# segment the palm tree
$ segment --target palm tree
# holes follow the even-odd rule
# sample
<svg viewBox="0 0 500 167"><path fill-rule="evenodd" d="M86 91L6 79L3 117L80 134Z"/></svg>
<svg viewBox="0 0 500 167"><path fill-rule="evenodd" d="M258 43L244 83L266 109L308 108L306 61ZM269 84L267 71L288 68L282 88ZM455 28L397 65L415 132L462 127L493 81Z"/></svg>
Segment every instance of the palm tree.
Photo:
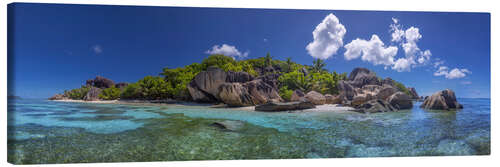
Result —
<svg viewBox="0 0 500 167"><path fill-rule="evenodd" d="M323 71L323 67L324 68L326 64L325 65L324 60L320 59L315 59L317 60L313 60L313 71L315 72L319 72Z"/></svg>
<svg viewBox="0 0 500 167"><path fill-rule="evenodd" d="M292 64L292 62L291 57L288 57L286 61L287 67L287 73L291 72Z"/></svg>
<svg viewBox="0 0 500 167"><path fill-rule="evenodd" d="M264 65L266 66L264 67L268 67L272 65L272 59L269 52L266 54Z"/></svg>

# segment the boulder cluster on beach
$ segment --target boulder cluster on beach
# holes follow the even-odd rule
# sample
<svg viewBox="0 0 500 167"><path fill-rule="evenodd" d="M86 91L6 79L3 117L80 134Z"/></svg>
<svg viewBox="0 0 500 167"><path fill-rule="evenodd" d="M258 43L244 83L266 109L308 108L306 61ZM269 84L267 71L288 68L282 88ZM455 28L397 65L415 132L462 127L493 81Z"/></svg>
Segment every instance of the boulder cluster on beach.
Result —
<svg viewBox="0 0 500 167"><path fill-rule="evenodd" d="M297 65L290 61L280 62L282 66L273 63L270 57L256 59L238 63L233 60L222 55L213 55L200 64L193 64L182 68L172 69L164 68L164 78L148 76L136 83L116 83L110 79L99 76L86 81L84 86L59 94L54 95L50 100L78 100L89 101L112 100L125 100L168 101L174 99L178 101L189 101L201 103L223 104L229 107L255 106L256 111L280 111L301 110L313 108L317 105L334 104L353 108L354 111L366 113L389 112L412 109L414 101L422 101L415 88L406 86L388 77L384 79L377 76L375 72L365 68L354 68L349 75L345 73L340 75L334 72L330 73L322 68L321 60L315 61L313 66ZM420 108L442 110L447 110L464 108L456 100L453 90L446 89L424 99ZM242 71L236 72L226 68L246 68L250 72ZM225 61L225 65L214 66L213 64L220 64ZM179 78L181 75L190 75L186 78ZM258 66L260 61L267 65ZM290 70L295 65L295 70Z"/></svg>

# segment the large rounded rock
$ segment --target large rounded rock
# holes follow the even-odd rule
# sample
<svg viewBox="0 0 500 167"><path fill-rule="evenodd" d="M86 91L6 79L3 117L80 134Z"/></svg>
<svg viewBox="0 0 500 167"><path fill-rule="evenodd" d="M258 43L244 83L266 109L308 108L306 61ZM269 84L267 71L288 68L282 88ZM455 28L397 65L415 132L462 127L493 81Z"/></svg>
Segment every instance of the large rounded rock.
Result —
<svg viewBox="0 0 500 167"><path fill-rule="evenodd" d="M300 90L294 90L294 91L291 96L290 101L304 101L306 100L304 96L306 95Z"/></svg>
<svg viewBox="0 0 500 167"><path fill-rule="evenodd" d="M373 99L373 100L368 101L360 105L356 106L356 111L361 112L368 113L387 112L393 112L398 110L393 107L393 106L386 101L384 100L377 99Z"/></svg>
<svg viewBox="0 0 500 167"><path fill-rule="evenodd" d="M279 73L270 73L272 74L268 74L255 78L255 80L261 80L272 87L274 89L278 90L278 87L279 83L278 78L282 75Z"/></svg>
<svg viewBox="0 0 500 167"><path fill-rule="evenodd" d="M342 99L338 96L336 96L329 94L325 94L326 102L326 104L340 104L342 103Z"/></svg>
<svg viewBox="0 0 500 167"><path fill-rule="evenodd" d="M49 98L49 100L65 100L69 98L62 94L55 94L55 95Z"/></svg>
<svg viewBox="0 0 500 167"><path fill-rule="evenodd" d="M386 78L383 80L382 80L381 84L382 82L382 86L385 86L396 87L395 84L394 80L392 78L388 77Z"/></svg>
<svg viewBox="0 0 500 167"><path fill-rule="evenodd" d="M234 72L230 71L226 72L223 70L216 67L210 67L205 71L203 71L197 74L193 79L187 86L190 95L193 100L199 102L217 102L222 100L218 97L221 89L219 89L223 84L228 83L245 83L254 80L254 77L249 74L245 72Z"/></svg>
<svg viewBox="0 0 500 167"><path fill-rule="evenodd" d="M189 92L192 99L193 100L199 102L216 102L217 100L213 95L206 93L199 89L193 79L187 86L188 92Z"/></svg>
<svg viewBox="0 0 500 167"><path fill-rule="evenodd" d="M416 93L416 89L412 87L409 87L408 90L410 94L409 95L411 99L418 99L416 100L420 99L420 98L417 92Z"/></svg>
<svg viewBox="0 0 500 167"><path fill-rule="evenodd" d="M326 103L326 98L322 94L315 91L312 91L308 92L305 96L305 98L311 102L316 105L321 105Z"/></svg>
<svg viewBox="0 0 500 167"><path fill-rule="evenodd" d="M354 87L345 81L342 80L337 83L337 87L339 91L340 98L343 100L347 100L348 101L352 100L355 95L356 95L356 91L355 91Z"/></svg>
<svg viewBox="0 0 500 167"><path fill-rule="evenodd" d="M282 101L281 97L280 97L278 92L269 85L261 80L254 80L249 82L243 83L224 83L218 88L219 93L217 97L226 104L230 106L248 106L262 104L270 102L278 102Z"/></svg>
<svg viewBox="0 0 500 167"><path fill-rule="evenodd" d="M246 87L248 91L249 95L250 94L255 105L259 104L263 104L268 102L271 101L275 102L279 102L283 101L281 97L279 95L278 91L268 84L262 80L258 79L252 81L244 83L244 87Z"/></svg>
<svg viewBox="0 0 500 167"><path fill-rule="evenodd" d="M253 76L245 72L237 72L230 71L226 72L226 77L225 82L231 82L229 83L236 82L242 83L247 82L253 80L254 78Z"/></svg>
<svg viewBox="0 0 500 167"><path fill-rule="evenodd" d="M385 87L381 89L376 96L379 99L385 100L398 91L396 88L390 87Z"/></svg>
<svg viewBox="0 0 500 167"><path fill-rule="evenodd" d="M99 76L98 75L95 79L91 79L86 81L86 85L89 86L90 86L103 89L108 88L109 88L115 85L115 84L112 80Z"/></svg>
<svg viewBox="0 0 500 167"><path fill-rule="evenodd" d="M193 83L191 88L198 89L204 93L208 94L215 97L218 93L220 85L224 84L226 82L227 74L226 72L221 69L213 67L208 67L207 71L203 71L197 74L192 81ZM196 100L198 99L193 99Z"/></svg>
<svg viewBox="0 0 500 167"><path fill-rule="evenodd" d="M96 87L92 87L87 93L84 97L83 100L88 101L96 101L100 100L98 95L102 92L102 89Z"/></svg>
<svg viewBox="0 0 500 167"><path fill-rule="evenodd" d="M382 89L383 89L383 87L379 85L365 85L360 89L365 93L366 93L370 94L375 95Z"/></svg>
<svg viewBox="0 0 500 167"><path fill-rule="evenodd" d="M222 102L223 102L229 106L249 106L254 105L252 98L248 92L247 88L245 87L240 83L223 83L220 87L218 96Z"/></svg>
<svg viewBox="0 0 500 167"><path fill-rule="evenodd" d="M424 101L420 107L423 108L428 109L441 110L445 110L460 109L464 107L456 101L455 93L452 90L448 89L434 93L431 97L426 97Z"/></svg>
<svg viewBox="0 0 500 167"><path fill-rule="evenodd" d="M357 94L359 95L355 96L351 102L351 105L355 106L360 105L368 101L373 99L374 98L370 95L372 94Z"/></svg>
<svg viewBox="0 0 500 167"><path fill-rule="evenodd" d="M350 74L348 78L349 81L352 86L360 88L365 85L381 85L381 83L375 73L365 68L355 68Z"/></svg>
<svg viewBox="0 0 500 167"><path fill-rule="evenodd" d="M412 101L408 95L402 92L396 92L387 99L387 103L388 102L395 108L399 110L406 109L410 109L414 106L413 105Z"/></svg>
<svg viewBox="0 0 500 167"><path fill-rule="evenodd" d="M295 102L291 102L283 103L271 102L261 105L256 106L255 109L257 111L265 111L269 112L280 111L284 111L301 110L313 108L315 108L315 105L312 103L308 101L299 101Z"/></svg>

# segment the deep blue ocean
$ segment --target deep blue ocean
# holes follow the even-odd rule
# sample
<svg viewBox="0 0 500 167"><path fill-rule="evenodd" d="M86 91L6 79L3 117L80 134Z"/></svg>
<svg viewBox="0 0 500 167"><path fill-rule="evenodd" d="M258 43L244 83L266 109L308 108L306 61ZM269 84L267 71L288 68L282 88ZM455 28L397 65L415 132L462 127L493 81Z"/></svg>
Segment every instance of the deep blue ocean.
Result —
<svg viewBox="0 0 500 167"><path fill-rule="evenodd" d="M212 108L202 105L148 105L72 103L30 99L16 100L8 100L8 159L10 163L23 164L94 162L163 161L194 160L241 159L324 158L357 157L418 156L469 155L490 155L490 99L479 99L459 98L459 103L463 104L464 109L456 111L430 111L419 109L420 102L414 102L413 109L396 112L367 114L346 111L338 112L325 110L269 113L227 108ZM242 129L232 131L220 129L211 125L214 121L237 120L244 122Z"/></svg>

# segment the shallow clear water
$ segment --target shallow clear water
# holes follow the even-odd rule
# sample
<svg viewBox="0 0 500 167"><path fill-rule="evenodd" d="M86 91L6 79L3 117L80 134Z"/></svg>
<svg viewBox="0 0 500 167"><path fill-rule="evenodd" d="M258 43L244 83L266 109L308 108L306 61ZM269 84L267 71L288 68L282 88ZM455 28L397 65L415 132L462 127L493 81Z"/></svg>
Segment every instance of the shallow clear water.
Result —
<svg viewBox="0 0 500 167"><path fill-rule="evenodd" d="M350 157L413 156L458 155L481 155L490 154L490 99L458 99L465 107L461 111L427 111L419 108L420 102L416 102L413 109L390 113L363 114L351 112L314 111L269 113L230 109L218 109L200 106L157 105L153 106L139 105L67 103L42 100L17 100L9 101L8 112L8 162L20 164L46 163L106 162L233 159L315 158ZM219 129L210 124L224 120L237 120L245 122L241 128L233 131Z"/></svg>

